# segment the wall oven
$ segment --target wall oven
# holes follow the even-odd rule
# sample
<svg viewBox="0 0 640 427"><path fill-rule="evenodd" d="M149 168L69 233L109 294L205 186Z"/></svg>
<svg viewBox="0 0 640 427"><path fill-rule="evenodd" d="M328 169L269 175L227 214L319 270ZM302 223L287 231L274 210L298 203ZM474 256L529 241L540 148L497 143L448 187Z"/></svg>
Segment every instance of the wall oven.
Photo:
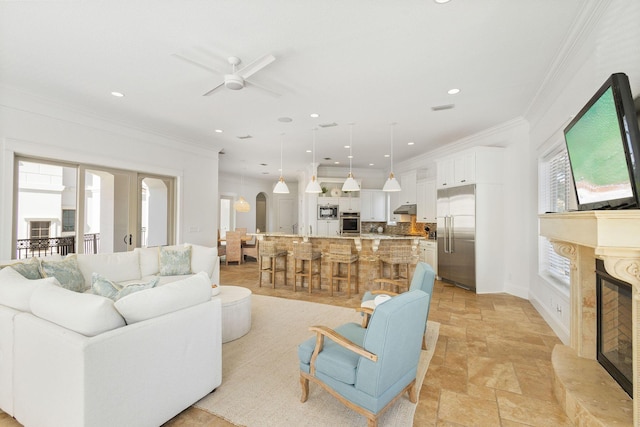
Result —
<svg viewBox="0 0 640 427"><path fill-rule="evenodd" d="M318 220L338 220L338 205L318 205Z"/></svg>
<svg viewBox="0 0 640 427"><path fill-rule="evenodd" d="M340 233L343 235L360 234L360 212L344 212L340 214Z"/></svg>

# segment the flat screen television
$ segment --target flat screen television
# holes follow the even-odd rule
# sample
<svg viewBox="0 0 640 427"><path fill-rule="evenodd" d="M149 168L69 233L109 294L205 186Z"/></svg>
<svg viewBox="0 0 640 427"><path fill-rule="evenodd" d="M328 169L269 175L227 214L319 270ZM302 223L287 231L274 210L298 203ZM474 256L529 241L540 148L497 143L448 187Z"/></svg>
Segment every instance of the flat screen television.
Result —
<svg viewBox="0 0 640 427"><path fill-rule="evenodd" d="M625 73L617 73L610 76L607 80L564 130L564 135L578 203L578 210L619 209L635 208L639 207L638 192L640 185L640 134L636 112L628 78Z"/></svg>

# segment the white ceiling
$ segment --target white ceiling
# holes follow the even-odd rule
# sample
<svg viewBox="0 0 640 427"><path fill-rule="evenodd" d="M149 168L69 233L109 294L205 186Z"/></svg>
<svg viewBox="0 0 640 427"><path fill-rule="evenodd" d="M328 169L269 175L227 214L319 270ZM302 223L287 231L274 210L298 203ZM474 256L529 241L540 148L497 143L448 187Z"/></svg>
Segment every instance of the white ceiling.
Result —
<svg viewBox="0 0 640 427"><path fill-rule="evenodd" d="M91 113L191 142L224 149L220 170L276 179L280 161L279 144L283 141L285 175L291 176L311 164L312 129L320 124L337 122L337 127L318 129L316 159L326 166L336 161L348 166L349 123L353 123L353 168L388 168L391 122L396 122L394 162L402 161L469 135L526 114L586 1L582 0L456 0L441 5L432 0L386 0L314 1L295 0L29 1L0 1L0 83ZM249 79L283 94L277 97L251 86L235 92L222 87L208 97L201 96L222 81L222 76L176 58L175 53L228 73L227 56L239 56L245 64L270 52L277 59ZM455 103L453 110L433 111L431 107ZM125 93L124 99L111 96L112 90ZM450 88L460 88L459 95L447 95ZM288 124L277 120L282 117L294 119ZM317 120L309 116L310 112L321 114ZM251 134L251 139L236 138Z"/></svg>

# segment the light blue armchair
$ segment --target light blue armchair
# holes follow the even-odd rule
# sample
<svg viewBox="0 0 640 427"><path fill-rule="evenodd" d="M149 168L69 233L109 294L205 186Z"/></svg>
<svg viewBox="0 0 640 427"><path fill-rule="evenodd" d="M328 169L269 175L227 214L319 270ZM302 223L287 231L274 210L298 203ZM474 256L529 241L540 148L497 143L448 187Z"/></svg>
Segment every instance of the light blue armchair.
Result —
<svg viewBox="0 0 640 427"><path fill-rule="evenodd" d="M369 427L377 427L378 417L407 391L411 402L417 403L416 373L421 351L420 338L424 334L430 295L419 290L404 293L378 306L372 315L368 327L364 328L356 323L344 324L334 330L320 326L314 326L309 329L317 335L298 346L302 394L301 401L306 403L309 393L309 381L317 383L348 407L367 417Z"/></svg>
<svg viewBox="0 0 640 427"><path fill-rule="evenodd" d="M414 290L421 290L432 296L434 285L436 275L434 270L429 264L422 262L417 262L415 270L409 287L409 291ZM378 295L382 294L394 296L399 294L381 289L366 292L363 297L361 305L361 310L365 316L363 320L363 326L366 327L369 317L375 308L374 298ZM381 278L374 281L378 283L382 286L387 283L395 284L393 280ZM423 338L423 349L426 349L426 329ZM429 304L427 307L427 318L429 313Z"/></svg>

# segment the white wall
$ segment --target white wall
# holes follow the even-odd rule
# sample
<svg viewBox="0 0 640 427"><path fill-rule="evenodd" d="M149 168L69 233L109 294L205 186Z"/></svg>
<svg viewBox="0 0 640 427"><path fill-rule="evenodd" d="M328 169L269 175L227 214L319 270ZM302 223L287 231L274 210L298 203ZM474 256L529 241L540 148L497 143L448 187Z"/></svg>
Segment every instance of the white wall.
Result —
<svg viewBox="0 0 640 427"><path fill-rule="evenodd" d="M11 258L13 187L13 157L15 152L20 154L158 174L177 177L177 242L189 242L211 246L217 243L218 155L219 148L188 142L103 120L86 113L64 107L6 87L0 87L0 230L0 259Z"/></svg>
<svg viewBox="0 0 640 427"><path fill-rule="evenodd" d="M563 142L562 130L570 118L575 115L612 73L623 72L629 76L634 97L640 96L640 3L636 0L612 0L602 3L589 17L587 27L574 29L582 33L579 42L565 48L558 59L554 72L550 74L548 83L532 105L527 116L531 124L528 172L531 184L528 192L528 203L530 207L526 220L529 230L527 242L532 255L529 259L529 298L561 339L567 344L569 337L570 317L568 311L568 296L538 274L538 261L536 247L538 239L537 157L558 141ZM558 311L557 306L566 308Z"/></svg>
<svg viewBox="0 0 640 427"><path fill-rule="evenodd" d="M256 179L246 175L237 175L221 173L219 177L219 185L218 189L220 195L231 196L235 202L241 195L250 204L251 208L249 212L234 212L235 218L235 227L246 227L248 232L255 232L256 228L256 197L261 191L267 196L267 230L260 230L272 232L278 230L274 230L275 218L275 209L274 200L275 196L272 191L278 177L272 177L272 180L264 179ZM287 182L291 194L295 194L291 187L291 183Z"/></svg>

